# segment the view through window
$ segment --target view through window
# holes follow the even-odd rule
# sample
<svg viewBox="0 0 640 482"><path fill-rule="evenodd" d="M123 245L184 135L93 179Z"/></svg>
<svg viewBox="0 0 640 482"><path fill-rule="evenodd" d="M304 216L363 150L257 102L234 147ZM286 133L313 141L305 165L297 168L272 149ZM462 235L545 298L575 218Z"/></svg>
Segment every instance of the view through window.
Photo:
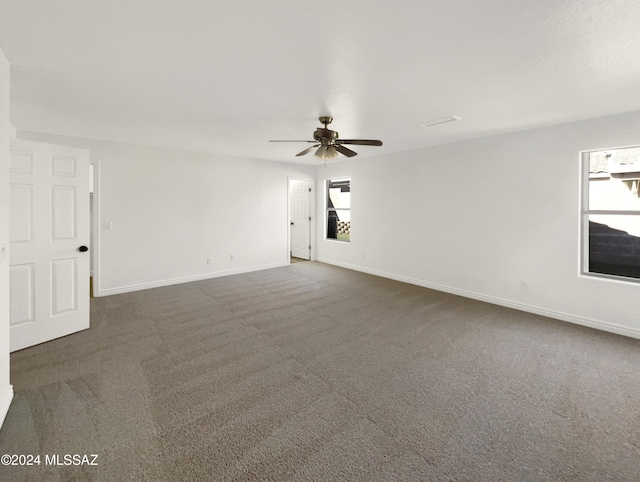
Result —
<svg viewBox="0 0 640 482"><path fill-rule="evenodd" d="M584 268L585 272L640 280L640 147L634 147L590 152L585 154L584 164L586 185L583 201L583 225L586 239L584 252L585 256Z"/></svg>
<svg viewBox="0 0 640 482"><path fill-rule="evenodd" d="M348 242L350 241L350 179L327 180L327 239L333 239Z"/></svg>

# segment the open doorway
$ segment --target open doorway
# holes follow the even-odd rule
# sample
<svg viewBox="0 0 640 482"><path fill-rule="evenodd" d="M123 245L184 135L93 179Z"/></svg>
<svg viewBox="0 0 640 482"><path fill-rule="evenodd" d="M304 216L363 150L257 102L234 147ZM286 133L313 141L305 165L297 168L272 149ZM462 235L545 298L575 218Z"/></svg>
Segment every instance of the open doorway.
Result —
<svg viewBox="0 0 640 482"><path fill-rule="evenodd" d="M314 206L312 192L313 181L309 180L299 180L289 179L289 253L291 262L307 261L311 259L312 246L311 242L313 227L311 223L312 219L311 215Z"/></svg>

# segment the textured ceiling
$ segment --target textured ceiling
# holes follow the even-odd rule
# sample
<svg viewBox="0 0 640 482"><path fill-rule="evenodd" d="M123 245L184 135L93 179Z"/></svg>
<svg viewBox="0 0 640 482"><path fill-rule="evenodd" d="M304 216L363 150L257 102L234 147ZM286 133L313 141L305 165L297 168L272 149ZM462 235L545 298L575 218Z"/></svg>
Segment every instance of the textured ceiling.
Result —
<svg viewBox="0 0 640 482"><path fill-rule="evenodd" d="M317 161L313 156L293 157L305 144L268 144L269 139L310 139L319 115L333 115L335 128L343 138L383 139L384 147L357 146L357 158L640 109L640 3L636 0L509 0L477 1L437 0L369 2L364 0L315 2L292 0L261 2L174 0L0 0L0 46L11 64L12 121L15 128L237 156L308 163ZM424 129L418 123L451 115L461 116L461 121Z"/></svg>

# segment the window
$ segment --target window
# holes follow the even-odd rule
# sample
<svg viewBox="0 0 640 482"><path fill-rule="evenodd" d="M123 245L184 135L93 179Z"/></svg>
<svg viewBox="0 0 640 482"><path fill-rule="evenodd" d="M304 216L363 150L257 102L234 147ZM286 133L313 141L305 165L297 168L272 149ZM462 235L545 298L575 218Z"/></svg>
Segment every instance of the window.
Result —
<svg viewBox="0 0 640 482"><path fill-rule="evenodd" d="M327 180L327 239L333 239L348 242L350 241L350 179Z"/></svg>
<svg viewBox="0 0 640 482"><path fill-rule="evenodd" d="M583 153L583 176L584 181L583 198L583 273L604 276L640 280L640 147L635 147Z"/></svg>

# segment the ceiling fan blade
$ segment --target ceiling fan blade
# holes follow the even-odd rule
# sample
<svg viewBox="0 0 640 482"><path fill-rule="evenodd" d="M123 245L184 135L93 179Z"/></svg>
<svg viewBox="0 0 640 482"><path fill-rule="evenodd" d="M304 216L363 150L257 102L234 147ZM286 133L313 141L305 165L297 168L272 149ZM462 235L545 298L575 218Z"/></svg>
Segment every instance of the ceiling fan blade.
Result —
<svg viewBox="0 0 640 482"><path fill-rule="evenodd" d="M382 141L378 140L353 139L338 139L334 142L337 144L343 144L360 145L381 146L383 145Z"/></svg>
<svg viewBox="0 0 640 482"><path fill-rule="evenodd" d="M315 145L310 147L295 155L297 156L301 156L305 155L315 148L316 148L320 145L318 144Z"/></svg>
<svg viewBox="0 0 640 482"><path fill-rule="evenodd" d="M310 143L314 143L318 142L316 140L312 141L308 140L269 140L269 142L297 142Z"/></svg>
<svg viewBox="0 0 640 482"><path fill-rule="evenodd" d="M341 145L337 144L334 145L335 149L342 154L348 157L352 157L357 155L357 153L356 152Z"/></svg>

